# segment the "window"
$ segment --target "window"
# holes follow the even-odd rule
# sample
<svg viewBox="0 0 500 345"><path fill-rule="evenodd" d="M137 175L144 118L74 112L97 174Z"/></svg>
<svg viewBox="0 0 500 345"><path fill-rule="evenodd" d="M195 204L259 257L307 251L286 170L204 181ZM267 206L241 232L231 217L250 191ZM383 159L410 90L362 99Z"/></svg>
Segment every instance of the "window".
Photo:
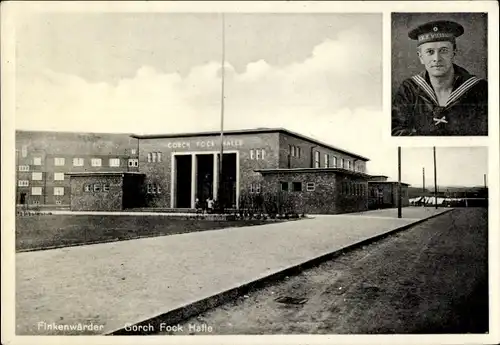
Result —
<svg viewBox="0 0 500 345"><path fill-rule="evenodd" d="M352 169L352 164L351 160L347 160L347 169L350 170Z"/></svg>
<svg viewBox="0 0 500 345"><path fill-rule="evenodd" d="M260 149L256 149L255 152L255 159L258 160L259 160L261 155L259 154L261 154L261 150Z"/></svg>
<svg viewBox="0 0 500 345"><path fill-rule="evenodd" d="M137 154L137 150L135 149L131 149L131 155L136 155Z"/></svg>
<svg viewBox="0 0 500 345"><path fill-rule="evenodd" d="M331 166L334 168L338 167L337 166L337 158L336 156L332 156L332 162Z"/></svg>
<svg viewBox="0 0 500 345"><path fill-rule="evenodd" d="M100 192L101 190L101 185L99 184L94 184L93 187L93 191L96 192Z"/></svg>
<svg viewBox="0 0 500 345"><path fill-rule="evenodd" d="M54 158L54 165L57 166L64 166L65 164L65 158L56 158L58 157Z"/></svg>
<svg viewBox="0 0 500 345"><path fill-rule="evenodd" d="M27 180L19 180L18 182L18 186L21 187L28 187L29 185L29 181Z"/></svg>
<svg viewBox="0 0 500 345"><path fill-rule="evenodd" d="M23 158L26 158L27 156L27 149L28 149L27 145L22 145L21 154Z"/></svg>
<svg viewBox="0 0 500 345"><path fill-rule="evenodd" d="M295 146L291 145L290 150L292 158L293 156L294 158L296 154L295 150Z"/></svg>
<svg viewBox="0 0 500 345"><path fill-rule="evenodd" d="M54 195L57 196L63 196L64 194L64 187L54 187Z"/></svg>
<svg viewBox="0 0 500 345"><path fill-rule="evenodd" d="M33 172L32 175L32 180L42 180L42 172Z"/></svg>
<svg viewBox="0 0 500 345"><path fill-rule="evenodd" d="M292 190L295 192L301 192L302 190L302 182L293 182L292 185Z"/></svg>
<svg viewBox="0 0 500 345"><path fill-rule="evenodd" d="M309 191L314 191L315 189L315 183L313 182L308 182L306 185L306 190Z"/></svg>
<svg viewBox="0 0 500 345"><path fill-rule="evenodd" d="M296 147L296 154L297 158L300 158L301 154L301 149L300 147Z"/></svg>
<svg viewBox="0 0 500 345"><path fill-rule="evenodd" d="M148 154L148 162L161 162L161 158L162 158L161 152L151 152L149 153Z"/></svg>
<svg viewBox="0 0 500 345"><path fill-rule="evenodd" d="M258 183L252 183L250 186L250 193L255 193L257 194L261 192L261 185Z"/></svg>
<svg viewBox="0 0 500 345"><path fill-rule="evenodd" d="M103 190L104 192L108 192L110 188L110 185L108 184L103 184Z"/></svg>
<svg viewBox="0 0 500 345"><path fill-rule="evenodd" d="M64 180L64 173L58 172L56 173L54 173L54 180L56 181L60 181Z"/></svg>
<svg viewBox="0 0 500 345"><path fill-rule="evenodd" d="M129 159L128 162L128 166L131 167L138 167L138 159Z"/></svg>
<svg viewBox="0 0 500 345"><path fill-rule="evenodd" d="M42 195L42 187L32 187L31 194L34 195Z"/></svg>
<svg viewBox="0 0 500 345"><path fill-rule="evenodd" d="M85 184L84 187L84 191L87 192L91 192L92 190L93 189L91 184Z"/></svg>
<svg viewBox="0 0 500 345"><path fill-rule="evenodd" d="M120 159L118 158L110 158L109 161L109 166L112 167L119 167L120 165Z"/></svg>
<svg viewBox="0 0 500 345"><path fill-rule="evenodd" d="M261 151L261 159L263 160L265 157L265 151L263 148Z"/></svg>
<svg viewBox="0 0 500 345"><path fill-rule="evenodd" d="M253 160L254 158L254 151L252 148L250 151L250 159Z"/></svg>
<svg viewBox="0 0 500 345"><path fill-rule="evenodd" d="M147 193L150 194L161 194L161 186L159 184L149 183L151 184L147 184Z"/></svg>
<svg viewBox="0 0 500 345"><path fill-rule="evenodd" d="M345 165L344 158L341 158L340 163L340 168L345 168L344 163Z"/></svg>
<svg viewBox="0 0 500 345"><path fill-rule="evenodd" d="M94 167L98 167L102 166L102 159L98 158L92 158L91 161L91 165Z"/></svg>
<svg viewBox="0 0 500 345"><path fill-rule="evenodd" d="M288 191L288 182L280 182L281 187L281 191Z"/></svg>
<svg viewBox="0 0 500 345"><path fill-rule="evenodd" d="M33 160L33 165L38 165L38 166L42 165L41 161L41 157L34 157Z"/></svg>
<svg viewBox="0 0 500 345"><path fill-rule="evenodd" d="M84 164L84 159L82 158L73 158L73 166L83 166Z"/></svg>
<svg viewBox="0 0 500 345"><path fill-rule="evenodd" d="M329 156L328 154L324 154L324 162L325 168L328 168L329 166Z"/></svg>
<svg viewBox="0 0 500 345"><path fill-rule="evenodd" d="M20 165L19 167L19 171L23 171L25 172L29 171L29 165Z"/></svg>
<svg viewBox="0 0 500 345"><path fill-rule="evenodd" d="M320 166L320 152L316 151L315 152L315 168L319 168Z"/></svg>
<svg viewBox="0 0 500 345"><path fill-rule="evenodd" d="M61 205L62 204L61 200L56 200L56 205Z"/></svg>
<svg viewBox="0 0 500 345"><path fill-rule="evenodd" d="M38 200L34 200L30 203L37 205L39 204L39 201Z"/></svg>

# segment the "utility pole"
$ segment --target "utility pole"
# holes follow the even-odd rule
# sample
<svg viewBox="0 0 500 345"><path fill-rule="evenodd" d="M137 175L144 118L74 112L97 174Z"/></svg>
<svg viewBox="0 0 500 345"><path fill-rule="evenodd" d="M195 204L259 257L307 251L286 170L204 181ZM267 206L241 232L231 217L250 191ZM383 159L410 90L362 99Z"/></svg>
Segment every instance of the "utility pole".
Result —
<svg viewBox="0 0 500 345"><path fill-rule="evenodd" d="M422 207L425 207L426 199L425 200L426 196L425 183L425 167L422 168L423 179L423 183L422 192L423 196L421 200L423 199L422 205L424 206Z"/></svg>
<svg viewBox="0 0 500 345"><path fill-rule="evenodd" d="M425 167L423 167L422 169L423 181L422 179L423 183L422 191L425 195Z"/></svg>
<svg viewBox="0 0 500 345"><path fill-rule="evenodd" d="M398 147L398 198L397 202L398 208L398 218L402 218L402 209L401 190L401 147Z"/></svg>
<svg viewBox="0 0 500 345"><path fill-rule="evenodd" d="M221 210L223 209L222 190L223 192L222 180L223 182L222 176L223 168L224 136L223 132L224 130L224 103L225 97L224 93L225 85L225 28L224 13L222 13L222 58L221 81L221 106L220 129L220 154L218 170L218 187L216 199Z"/></svg>
<svg viewBox="0 0 500 345"><path fill-rule="evenodd" d="M433 149L434 163L434 190L435 202L435 206L436 210L438 208L437 197L437 190L438 192L437 183L437 176L436 157L436 148L434 145Z"/></svg>

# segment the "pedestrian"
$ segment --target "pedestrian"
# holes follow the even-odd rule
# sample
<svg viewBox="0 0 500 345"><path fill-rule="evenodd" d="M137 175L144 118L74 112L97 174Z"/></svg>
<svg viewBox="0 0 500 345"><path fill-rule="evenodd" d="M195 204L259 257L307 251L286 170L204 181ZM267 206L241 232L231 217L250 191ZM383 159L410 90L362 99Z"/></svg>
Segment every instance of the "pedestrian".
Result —
<svg viewBox="0 0 500 345"><path fill-rule="evenodd" d="M207 205L208 213L213 213L214 201L210 196L207 200Z"/></svg>
<svg viewBox="0 0 500 345"><path fill-rule="evenodd" d="M403 81L393 98L392 113L392 136L468 136L487 135L488 111L487 103L488 85L487 81L471 74L464 68L455 64L454 59L457 54L456 38L464 33L464 27L456 22L441 20L426 23L417 27L408 33L409 38L417 41L417 55L421 63L425 68L422 72Z"/></svg>

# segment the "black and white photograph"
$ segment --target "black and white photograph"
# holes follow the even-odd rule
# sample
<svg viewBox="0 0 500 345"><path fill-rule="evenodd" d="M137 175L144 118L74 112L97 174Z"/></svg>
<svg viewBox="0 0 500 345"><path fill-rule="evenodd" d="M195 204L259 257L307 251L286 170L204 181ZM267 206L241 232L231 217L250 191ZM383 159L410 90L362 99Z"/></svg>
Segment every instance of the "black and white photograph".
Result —
<svg viewBox="0 0 500 345"><path fill-rule="evenodd" d="M2 320L2 343L19 344L27 340L118 343L145 339L160 343L240 343L236 336L255 336L255 343L266 343L278 334L289 344L309 342L304 336L318 337L319 342L351 343L352 335L412 336L420 344L432 343L433 335L460 344L467 335L470 344L486 343L494 333L495 279L491 276L496 254L491 226L499 216L490 210L498 205L498 147L485 141L446 141L450 135L487 135L487 71L494 71L487 61L487 20L498 18L491 12L450 14L394 13L390 7L362 5L354 10L304 10L304 5L283 2L281 7L242 11L218 3L204 11L156 7L158 2L141 11L135 1L120 11L110 3L106 10L48 10L40 7L14 16L15 39L3 44L15 54L1 67L13 76L10 117L2 116L2 214L8 208L12 219L2 220L2 269L2 302L7 321ZM388 115L397 113L397 132L389 129ZM432 142L421 141L424 135L443 136ZM395 142L394 136L412 136L409 142ZM415 100L412 114L404 100ZM393 69L386 69L390 57Z"/></svg>
<svg viewBox="0 0 500 345"><path fill-rule="evenodd" d="M488 100L487 63L488 59L487 34L487 13L392 13L391 71L392 77L392 126L391 131L393 136L488 136Z"/></svg>

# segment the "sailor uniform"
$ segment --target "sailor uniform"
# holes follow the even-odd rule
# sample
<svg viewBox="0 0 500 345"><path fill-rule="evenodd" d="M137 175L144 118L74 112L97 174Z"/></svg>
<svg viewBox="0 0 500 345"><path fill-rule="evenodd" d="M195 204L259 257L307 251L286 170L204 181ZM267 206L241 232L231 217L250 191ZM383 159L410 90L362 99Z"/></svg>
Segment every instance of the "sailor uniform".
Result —
<svg viewBox="0 0 500 345"><path fill-rule="evenodd" d="M472 136L487 135L488 130L487 81L472 75L463 68L453 64L454 78L451 92L446 103L441 105L431 84L428 72L426 71L405 80L394 95L392 109L392 136L399 136L411 135L420 136ZM428 42L445 41L452 42L455 46L455 39L464 33L464 29L460 24L449 21L433 21L422 25L410 31L408 35L410 39L416 40L418 46Z"/></svg>
<svg viewBox="0 0 500 345"><path fill-rule="evenodd" d="M424 136L472 136L487 135L488 131L487 82L470 74L464 69L454 64L455 78L452 91L445 106L440 106L434 91L431 85L428 73L425 71L404 81L394 96L392 110L392 135L397 136L413 135Z"/></svg>

